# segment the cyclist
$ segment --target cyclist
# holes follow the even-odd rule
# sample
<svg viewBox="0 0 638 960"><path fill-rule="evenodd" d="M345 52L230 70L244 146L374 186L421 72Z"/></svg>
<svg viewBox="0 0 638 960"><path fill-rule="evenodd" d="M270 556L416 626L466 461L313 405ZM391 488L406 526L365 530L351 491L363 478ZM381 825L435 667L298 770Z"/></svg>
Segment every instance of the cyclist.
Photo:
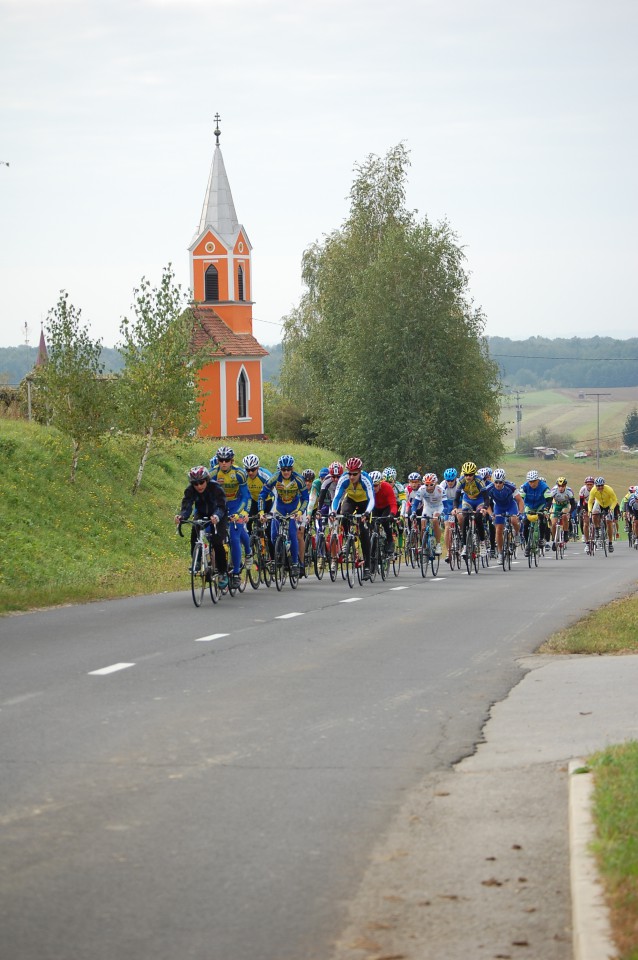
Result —
<svg viewBox="0 0 638 960"><path fill-rule="evenodd" d="M467 515L474 510L476 526L480 541L480 556L485 557L487 553L485 531L482 512L479 507L489 507L489 499L485 491L485 485L476 475L477 468L475 462L467 461L462 466L458 489L454 502L454 509L456 517L460 516L460 522L462 537L462 556L467 556Z"/></svg>
<svg viewBox="0 0 638 960"><path fill-rule="evenodd" d="M193 510L195 518L210 517L211 523L204 530L214 552L216 567L220 574L220 587L225 589L228 585L226 552L224 548L227 515L226 498L223 488L211 478L209 470L205 466L200 465L192 467L188 474L189 486L185 489L179 513L174 516L175 524L188 520ZM191 556L198 536L196 526L191 526Z"/></svg>
<svg viewBox="0 0 638 960"><path fill-rule="evenodd" d="M324 517L330 512L330 508L338 483L344 472L344 466L338 461L333 461L328 468L328 474L322 482L318 500L320 511Z"/></svg>
<svg viewBox="0 0 638 960"><path fill-rule="evenodd" d="M634 537L634 548L638 550L638 487L634 486L629 486L629 495L627 499L626 509L627 517L632 524L632 528Z"/></svg>
<svg viewBox="0 0 638 960"><path fill-rule="evenodd" d="M263 512L268 497L274 495L274 501L273 510L290 517L290 548L293 576L299 576L299 555L296 516L300 516L300 512L308 499L306 484L302 476L294 471L294 456L285 454L279 457L277 465L278 469L264 484L259 499L260 512ZM278 533L279 527L277 518L273 517L271 525L271 539L274 544Z"/></svg>
<svg viewBox="0 0 638 960"><path fill-rule="evenodd" d="M324 480L329 476L329 467L322 467L319 472L319 474L313 481L311 485L307 511L310 516L314 516L319 507L319 497Z"/></svg>
<svg viewBox="0 0 638 960"><path fill-rule="evenodd" d="M404 517L409 516L412 501L422 482L421 474L415 471L408 474L408 481L405 487L406 498L401 509L401 516Z"/></svg>
<svg viewBox="0 0 638 960"><path fill-rule="evenodd" d="M608 537L608 549L610 553L614 551L613 534L613 518L617 519L619 512L619 506L616 495L612 487L606 484L603 476L595 477L594 485L588 498L588 511L596 529L596 537L600 537L600 523L602 510L606 510L606 521Z"/></svg>
<svg viewBox="0 0 638 960"><path fill-rule="evenodd" d="M505 470L497 467L493 472L491 481L487 486L486 491L491 500L490 512L493 517L497 550L497 559L500 563L503 558L503 529L506 516L512 516L512 529L517 537L520 529L519 515L524 515L524 502L515 484L507 480Z"/></svg>
<svg viewBox="0 0 638 960"><path fill-rule="evenodd" d="M371 512L372 517L397 517L397 501L394 487L382 478L382 474L378 471L371 471L369 475L374 491L375 505ZM394 540L391 520L385 520L382 524L386 534L386 557L391 560L394 556Z"/></svg>
<svg viewBox="0 0 638 960"><path fill-rule="evenodd" d="M247 507L250 498L245 471L234 464L234 450L226 445L220 446L211 462L211 467L216 456L217 464L211 470L211 478L221 485L224 489L230 523L229 532L233 582L235 586L239 586L239 575L241 567L241 546L244 545L246 564L250 563L252 559L249 536L245 525L248 517Z"/></svg>
<svg viewBox="0 0 638 960"><path fill-rule="evenodd" d="M552 550L556 551L555 535L557 524L559 518L564 531L564 539L566 544L569 539L569 518L572 511L576 509L576 503L573 490L568 486L566 477L562 476L557 478L556 483L551 489L552 500L551 515L551 526Z"/></svg>
<svg viewBox="0 0 638 960"><path fill-rule="evenodd" d="M486 515L485 520L487 524L487 533L490 543L490 552L491 558L495 559L497 555L495 536L495 526L492 520L492 516L487 509L481 508ZM491 483L493 471L489 466L478 469L476 475L484 483L486 487Z"/></svg>
<svg viewBox="0 0 638 960"><path fill-rule="evenodd" d="M259 515L258 501L264 482L271 477L270 471L260 465L260 458L255 454L249 454L244 457L242 462L247 476L247 486L250 498L248 504L248 513L250 518L247 524L249 533L252 529L253 520Z"/></svg>
<svg viewBox="0 0 638 960"><path fill-rule="evenodd" d="M439 485L443 495L443 508L442 517L445 527L446 563L450 563L451 559L450 555L451 547L452 530L454 525L454 503L459 487L458 473L456 468L450 467L445 469L443 476L443 480Z"/></svg>
<svg viewBox="0 0 638 960"><path fill-rule="evenodd" d="M302 522L298 523L297 534L299 549L299 565L302 572L305 568L305 538L306 528L310 520L309 501L312 491L312 487L316 477L314 470L310 469L302 470L302 477L305 483L308 499L303 506L302 513Z"/></svg>
<svg viewBox="0 0 638 960"><path fill-rule="evenodd" d="M579 504L578 509L579 517L579 521L582 537L582 542L587 542L589 534L589 518L587 506L590 493L594 486L594 476L586 476L584 483L579 492Z"/></svg>
<svg viewBox="0 0 638 960"><path fill-rule="evenodd" d="M362 460L358 457L351 457L346 462L346 470L338 481L331 506L331 513L337 514L341 505L341 513L347 516L357 515L362 518L359 521L359 529L364 559L364 580L370 580L370 540L369 529L366 523L362 522L366 514L370 514L374 508L375 502L374 490L368 474L362 470ZM345 521L346 531L349 527L349 522Z"/></svg>
<svg viewBox="0 0 638 960"><path fill-rule="evenodd" d="M531 470L527 473L526 481L520 488L521 495L524 501L525 511L525 517L523 523L523 538L527 541L529 526L528 513L539 513L539 534L541 545L549 539L549 531L547 523L546 514L551 498L551 492L547 483L541 478L537 470ZM525 557L529 556L529 548L525 546Z"/></svg>
<svg viewBox="0 0 638 960"><path fill-rule="evenodd" d="M412 501L411 512L411 518L417 514L419 505L422 505L421 518L421 535L425 528L425 518L431 519L436 542L435 554L440 556L442 552L440 541L441 533L440 518L442 514L444 497L436 474L429 472L423 475L423 482Z"/></svg>
<svg viewBox="0 0 638 960"><path fill-rule="evenodd" d="M391 484L395 493L398 507L398 512L403 513L403 506L406 500L406 494L404 485L397 481L397 470L391 466L383 468L382 475L383 480Z"/></svg>

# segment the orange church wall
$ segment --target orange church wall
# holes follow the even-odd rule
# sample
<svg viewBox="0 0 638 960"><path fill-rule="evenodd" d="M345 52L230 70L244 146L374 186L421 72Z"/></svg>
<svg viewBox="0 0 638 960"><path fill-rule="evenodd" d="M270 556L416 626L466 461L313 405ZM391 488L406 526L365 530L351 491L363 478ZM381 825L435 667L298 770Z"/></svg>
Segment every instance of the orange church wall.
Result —
<svg viewBox="0 0 638 960"><path fill-rule="evenodd" d="M245 333L252 334L252 309L251 304L222 304L214 303L212 305L216 312L233 331L238 334Z"/></svg>
<svg viewBox="0 0 638 960"><path fill-rule="evenodd" d="M206 394L200 409L200 423L198 433L201 436L221 437L220 373L220 363L206 365L199 373L198 389L199 395Z"/></svg>
<svg viewBox="0 0 638 960"><path fill-rule="evenodd" d="M261 363L257 360L226 360L226 384L227 436L259 435L262 431L262 418L261 401L262 395L261 372ZM242 366L250 382L250 395L248 403L248 415L250 419L238 420L237 382Z"/></svg>
<svg viewBox="0 0 638 960"><path fill-rule="evenodd" d="M228 255L228 248L222 242L218 236L209 230L204 234L199 242L192 252L192 256L197 257L210 258L220 256L224 257ZM206 244L211 242L214 244L214 250L210 251L206 249Z"/></svg>

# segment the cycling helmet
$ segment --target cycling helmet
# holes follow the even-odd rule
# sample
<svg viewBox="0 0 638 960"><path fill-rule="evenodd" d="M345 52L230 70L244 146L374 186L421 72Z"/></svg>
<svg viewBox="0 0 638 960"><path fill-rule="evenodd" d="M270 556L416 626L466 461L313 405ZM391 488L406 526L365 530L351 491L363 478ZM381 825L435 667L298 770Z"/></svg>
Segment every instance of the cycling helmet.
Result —
<svg viewBox="0 0 638 960"><path fill-rule="evenodd" d="M592 476L587 476L584 481L585 484L589 483L593 484L594 482L594 477Z"/></svg>
<svg viewBox="0 0 638 960"><path fill-rule="evenodd" d="M539 478L540 482L547 483L547 481L545 477L541 475Z"/></svg>
<svg viewBox="0 0 638 960"><path fill-rule="evenodd" d="M490 474L489 468L480 468L476 473L477 477L482 480L485 480Z"/></svg>
<svg viewBox="0 0 638 960"><path fill-rule="evenodd" d="M638 489L635 485L630 485L628 488L628 493L632 494L636 493L636 492Z"/></svg>
<svg viewBox="0 0 638 960"><path fill-rule="evenodd" d="M472 474L476 474L477 467L475 463L471 461L466 461L462 466L461 471L463 475Z"/></svg>
<svg viewBox="0 0 638 960"><path fill-rule="evenodd" d="M247 469L253 469L259 467L260 460L258 456L254 454L247 454L243 459L243 466Z"/></svg>
<svg viewBox="0 0 638 960"><path fill-rule="evenodd" d="M375 470L370 472L369 476L371 481L374 484L379 483L383 480L381 471Z"/></svg>
<svg viewBox="0 0 638 960"><path fill-rule="evenodd" d="M438 483L438 477L433 473L429 472L424 474L422 480L423 478L423 483L428 485L430 484L434 484Z"/></svg>
<svg viewBox="0 0 638 960"><path fill-rule="evenodd" d="M388 466L382 472L383 480L384 478L387 482L394 483L397 477L397 472L394 467Z"/></svg>
<svg viewBox="0 0 638 960"><path fill-rule="evenodd" d="M556 484L560 486L561 485L566 485L567 481L566 477L562 476L559 476L556 481Z"/></svg>
<svg viewBox="0 0 638 960"><path fill-rule="evenodd" d="M234 457L234 450L227 446L221 446L216 453L216 457L220 460L232 460Z"/></svg>
<svg viewBox="0 0 638 960"><path fill-rule="evenodd" d="M315 478L315 472L311 469L307 469L302 472L302 476L304 480L308 480L313 481Z"/></svg>
<svg viewBox="0 0 638 960"><path fill-rule="evenodd" d="M411 472L408 477L408 481L412 483L421 481L421 475L417 472Z"/></svg>
<svg viewBox="0 0 638 960"><path fill-rule="evenodd" d="M326 478L329 474L329 468L327 467L322 467L320 470L319 474L319 478L322 480Z"/></svg>
<svg viewBox="0 0 638 960"><path fill-rule="evenodd" d="M455 468L447 468L444 472L444 479L451 482L457 480L458 473Z"/></svg>
<svg viewBox="0 0 638 960"><path fill-rule="evenodd" d="M287 454L285 454L279 457L277 465L280 470L283 468L292 468L294 464L294 456Z"/></svg>
<svg viewBox="0 0 638 960"><path fill-rule="evenodd" d="M504 469L500 468L496 468L493 473L492 477L493 481L504 481L506 478L506 473Z"/></svg>
<svg viewBox="0 0 638 960"><path fill-rule="evenodd" d="M594 480L596 486L603 486L605 485L605 481L604 477L600 476L595 478L595 482Z"/></svg>
<svg viewBox="0 0 638 960"><path fill-rule="evenodd" d="M217 455L214 455L210 460L210 464L211 468L214 468L218 466L218 459Z"/></svg>
<svg viewBox="0 0 638 960"><path fill-rule="evenodd" d="M539 480L540 478L539 474L537 470L531 470L527 473L526 480L529 481Z"/></svg>
<svg viewBox="0 0 638 960"><path fill-rule="evenodd" d="M210 480L210 474L208 469L205 466L199 465L190 469L188 476L190 481L192 484L201 482L205 480Z"/></svg>
<svg viewBox="0 0 638 960"><path fill-rule="evenodd" d="M344 471L344 465L337 461L333 461L328 468L329 473L331 477L336 478L340 477Z"/></svg>
<svg viewBox="0 0 638 960"><path fill-rule="evenodd" d="M349 471L357 471L361 470L362 466L362 462L361 458L357 457L350 457L346 462L346 469Z"/></svg>

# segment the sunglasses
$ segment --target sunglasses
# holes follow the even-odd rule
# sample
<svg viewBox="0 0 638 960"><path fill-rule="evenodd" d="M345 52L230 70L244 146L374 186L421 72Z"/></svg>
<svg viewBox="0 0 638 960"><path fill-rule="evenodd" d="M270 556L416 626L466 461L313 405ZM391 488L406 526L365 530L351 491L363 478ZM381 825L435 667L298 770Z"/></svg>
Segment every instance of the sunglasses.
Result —
<svg viewBox="0 0 638 960"><path fill-rule="evenodd" d="M247 471L249 473L256 473L259 469L259 467L254 467L252 468L248 468Z"/></svg>
<svg viewBox="0 0 638 960"><path fill-rule="evenodd" d="M202 486L206 484L207 482L205 479L204 480L196 481L193 482L193 485L196 486Z"/></svg>
<svg viewBox="0 0 638 960"><path fill-rule="evenodd" d="M351 471L347 474L350 476L356 476L360 475L361 471Z"/></svg>
<svg viewBox="0 0 638 960"><path fill-rule="evenodd" d="M218 458L218 462L221 463L227 463L232 462L232 459L234 458Z"/></svg>
<svg viewBox="0 0 638 960"><path fill-rule="evenodd" d="M432 483L426 483L425 486L428 489L432 489L436 487L436 484Z"/></svg>
<svg viewBox="0 0 638 960"><path fill-rule="evenodd" d="M281 470L283 472L291 472L293 468L291 467L282 467Z"/></svg>

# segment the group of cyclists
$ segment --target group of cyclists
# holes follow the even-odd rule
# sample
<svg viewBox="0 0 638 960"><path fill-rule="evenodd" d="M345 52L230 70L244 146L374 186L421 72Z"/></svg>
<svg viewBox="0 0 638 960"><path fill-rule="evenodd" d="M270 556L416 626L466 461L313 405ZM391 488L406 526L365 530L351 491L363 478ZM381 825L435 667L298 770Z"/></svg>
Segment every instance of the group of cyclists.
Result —
<svg viewBox="0 0 638 960"><path fill-rule="evenodd" d="M558 524L563 530L565 543L578 530L588 552L591 548L590 530L598 537L603 516L607 527L608 551L614 552L614 527L622 513L631 539L638 548L638 495L636 486L630 486L621 503L603 477L587 476L577 495L561 475L552 487L536 470L530 470L521 486L508 479L504 469L478 468L473 461L464 462L459 473L455 467L446 468L441 481L434 472L410 472L405 484L399 482L395 467L365 471L360 457L352 456L343 464L336 460L316 473L310 468L297 473L293 455L282 454L273 473L263 467L255 453L244 456L241 467L235 463L234 449L222 444L211 459L210 466L196 465L188 473L189 482L174 523L183 524L192 516L209 519L205 532L211 545L222 588L239 584L240 571L252 561L250 530L257 519L266 527L271 558L281 519L287 517L292 575L303 573L305 530L310 523L316 530L329 529L337 515L345 532L356 521L363 557L362 580L370 580L370 518L379 518L385 533L386 558L394 558L396 532L409 526L431 524L434 554L442 556L442 540L446 547L446 562L450 563L452 530L461 531L461 555L466 556L468 520L472 516L478 536L480 555L502 560L504 526L506 521L522 544L526 544L531 514L539 518L541 544L553 547ZM198 534L194 525L191 529L191 553ZM230 571L225 545L229 541Z"/></svg>

